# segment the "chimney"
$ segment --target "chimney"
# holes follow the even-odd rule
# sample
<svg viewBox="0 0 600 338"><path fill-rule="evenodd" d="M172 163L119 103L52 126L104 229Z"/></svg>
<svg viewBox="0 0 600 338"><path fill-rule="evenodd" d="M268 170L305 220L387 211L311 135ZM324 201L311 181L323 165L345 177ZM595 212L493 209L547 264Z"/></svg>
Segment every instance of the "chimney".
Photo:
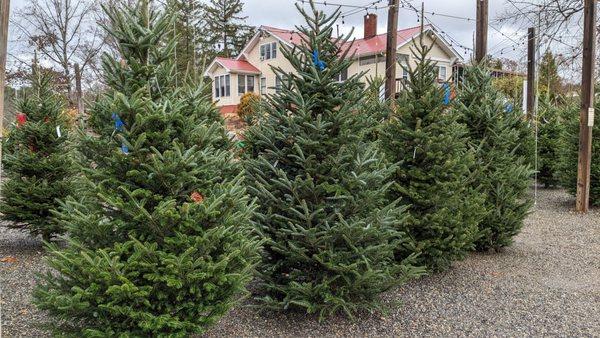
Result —
<svg viewBox="0 0 600 338"><path fill-rule="evenodd" d="M377 15L375 14L369 13L371 14L366 14L364 17L364 39L368 39L373 37L377 35Z"/></svg>

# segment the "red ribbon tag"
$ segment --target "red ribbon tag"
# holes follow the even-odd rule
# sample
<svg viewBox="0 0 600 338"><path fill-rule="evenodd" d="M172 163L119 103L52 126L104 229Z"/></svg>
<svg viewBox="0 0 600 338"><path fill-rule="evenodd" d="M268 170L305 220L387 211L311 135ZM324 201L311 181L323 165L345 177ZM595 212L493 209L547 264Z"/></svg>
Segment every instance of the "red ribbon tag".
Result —
<svg viewBox="0 0 600 338"><path fill-rule="evenodd" d="M27 116L23 113L19 113L16 115L17 127L24 125L27 120Z"/></svg>

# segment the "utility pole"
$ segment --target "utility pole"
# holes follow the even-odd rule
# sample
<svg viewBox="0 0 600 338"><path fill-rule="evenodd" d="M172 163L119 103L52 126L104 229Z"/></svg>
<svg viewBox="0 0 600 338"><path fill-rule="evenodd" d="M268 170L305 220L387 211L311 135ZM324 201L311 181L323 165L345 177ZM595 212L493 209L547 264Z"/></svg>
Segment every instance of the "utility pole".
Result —
<svg viewBox="0 0 600 338"><path fill-rule="evenodd" d="M530 122L533 120L535 112L536 100L536 57L536 51L535 42L536 44L535 28L531 26L528 30L528 40L527 83L527 98L526 102L527 106L527 118Z"/></svg>
<svg viewBox="0 0 600 338"><path fill-rule="evenodd" d="M488 27L488 0L477 0L476 27L475 55L476 62L479 63L486 57L487 51Z"/></svg>
<svg viewBox="0 0 600 338"><path fill-rule="evenodd" d="M397 51L397 37L398 15L399 7L398 9L399 0L389 0L387 36L386 49L386 71L385 94L385 98L392 102L392 107L394 106L394 102L396 90L396 65L397 61L396 57Z"/></svg>
<svg viewBox="0 0 600 338"><path fill-rule="evenodd" d="M76 94L77 110L77 112L78 118L83 115L84 111L83 96L81 82L81 72L80 67L78 63L76 63L74 67L75 69Z"/></svg>
<svg viewBox="0 0 600 338"><path fill-rule="evenodd" d="M584 0L584 26L583 49L582 82L580 121L579 158L578 162L576 206L576 211L584 213L588 213L589 205L590 177L592 145L592 132L594 121L594 87L593 83L594 75L595 49L595 42L596 0Z"/></svg>
<svg viewBox="0 0 600 338"><path fill-rule="evenodd" d="M0 0L0 142L3 138L3 131L4 109L4 101L6 73L6 67L8 35L8 29L10 6L10 0ZM2 157L2 148L0 143L0 160ZM1 173L1 165L0 167L0 175Z"/></svg>

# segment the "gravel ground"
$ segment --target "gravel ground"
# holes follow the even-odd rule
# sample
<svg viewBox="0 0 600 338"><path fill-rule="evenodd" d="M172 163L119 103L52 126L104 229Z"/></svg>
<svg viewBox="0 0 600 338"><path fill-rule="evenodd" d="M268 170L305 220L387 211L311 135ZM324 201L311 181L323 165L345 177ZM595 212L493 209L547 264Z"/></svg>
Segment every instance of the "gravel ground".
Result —
<svg viewBox="0 0 600 338"><path fill-rule="evenodd" d="M390 310L386 314L366 315L354 322L342 317L331 318L322 324L314 317L296 313L262 313L248 307L236 308L207 333L206 337L241 337L301 336L306 337L340 336L557 336L600 337L600 210L596 210L585 216L570 212L574 199L561 190L539 190L537 206L526 222L526 226L513 245L499 253L472 254L464 261L456 263L449 271L423 278L386 293L383 297ZM42 337L43 333L33 324L43 322L44 318L30 303L29 293L34 284L32 276L43 268L39 241L29 239L21 233L0 228L0 261L7 256L17 258L16 262L0 262L0 276L3 334L7 337Z"/></svg>

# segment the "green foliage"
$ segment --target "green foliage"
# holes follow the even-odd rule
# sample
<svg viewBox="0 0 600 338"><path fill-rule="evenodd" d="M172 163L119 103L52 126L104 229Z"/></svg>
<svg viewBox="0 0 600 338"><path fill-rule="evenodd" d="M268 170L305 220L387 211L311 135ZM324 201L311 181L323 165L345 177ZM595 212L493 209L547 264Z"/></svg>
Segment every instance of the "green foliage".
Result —
<svg viewBox="0 0 600 338"><path fill-rule="evenodd" d="M494 78L492 81L493 87L504 95L512 105L516 107L521 106L523 99L523 78L519 76L503 76L505 77Z"/></svg>
<svg viewBox="0 0 600 338"><path fill-rule="evenodd" d="M256 218L257 225L266 243L260 273L261 301L266 308L281 309L297 308L324 317L340 312L351 316L363 309L372 311L379 308L379 293L421 273L422 269L412 267L413 255L396 263L394 249L405 244L405 235L397 230L405 220L402 208L385 200L389 184L385 181L394 168L386 166L374 143L364 139L363 129L368 125L362 106L365 92L357 74L340 83L335 76L351 64L347 49L339 50L349 37L331 38L339 10L331 17L317 11L311 1L312 13L307 13L297 4L309 27L298 27L304 38L303 45L281 51L296 72L289 73L279 68L274 69L277 75L283 78L281 92L269 97L258 122L248 129L243 161L247 170L249 191L260 203ZM322 70L313 61L313 50L326 65Z"/></svg>
<svg viewBox="0 0 600 338"><path fill-rule="evenodd" d="M255 33L255 28L244 23L247 17L242 16L244 4L242 0L208 0L203 6L204 23L203 36L203 43L208 46L217 46L216 55L227 57L237 56L248 41Z"/></svg>
<svg viewBox="0 0 600 338"><path fill-rule="evenodd" d="M258 242L252 234L250 223L253 207L242 183L241 168L223 138L225 128L201 83L198 88L174 86L173 40L169 30L172 16L148 9L146 0L133 7L125 6L105 9L111 19L109 33L118 39L124 63L104 55L104 72L111 89L92 110L93 122L79 147L84 177L77 195L63 203L56 217L69 231L68 247L49 246L48 266L52 269L44 275L34 294L36 305L54 316L56 331L77 336L105 337L110 336L188 336L193 333L201 333L231 308L246 292L245 288L259 259ZM124 123L123 128L100 126L114 112Z"/></svg>
<svg viewBox="0 0 600 338"><path fill-rule="evenodd" d="M578 156L579 152L580 106L576 104L566 105L566 107L563 111L563 119L565 126L560 143L560 158L561 158L559 175L561 185L574 195L576 194L577 186ZM596 113L592 135L592 155L590 175L590 204L596 206L600 206L600 118L600 114ZM596 102L595 108L597 113L600 108L600 103Z"/></svg>
<svg viewBox="0 0 600 338"><path fill-rule="evenodd" d="M64 112L65 106L63 100L53 92L52 84L53 78L47 73L40 71L34 71L31 78L33 87L18 104L18 109L28 120L22 125L15 124L10 127L8 137L4 143L2 159L5 179L2 185L2 199L0 203L0 211L4 220L11 221L7 227L25 230L34 236L41 234L46 241L63 232L63 228L51 220L51 210L58 206L57 199L65 199L72 191L73 164L69 155L68 138L68 118ZM60 128L60 137L56 128Z"/></svg>
<svg viewBox="0 0 600 338"><path fill-rule="evenodd" d="M538 81L539 97L552 103L557 103L562 102L563 87L562 86L562 80L558 73L558 68L555 57L552 52L548 50L542 57L539 68L539 79Z"/></svg>
<svg viewBox="0 0 600 338"><path fill-rule="evenodd" d="M560 140L565 128L561 113L561 107L551 103L548 99L542 99L539 104L538 129L538 181L546 187L553 187L559 185L560 157Z"/></svg>
<svg viewBox="0 0 600 338"><path fill-rule="evenodd" d="M532 173L527 155L528 150L522 151L518 149L531 143L527 138L532 139L529 126L523 123L523 114L518 111L506 111L502 95L494 88L489 71L485 66L476 66L465 69L465 80L456 101L456 112L460 122L467 126L470 145L476 149L476 157L477 171L473 185L481 190L486 198L485 203L486 215L479 225L479 237L476 243L477 250L498 249L511 244L514 236L520 231L531 204L527 191Z"/></svg>
<svg viewBox="0 0 600 338"><path fill-rule="evenodd" d="M410 246L403 247L396 253L401 258L413 253L420 253L419 262L426 265L430 270L442 270L448 268L453 261L464 258L472 248L477 232L477 225L482 217L482 196L470 186L470 169L474 164L473 154L466 146L465 127L456 121L456 115L448 112L443 103L444 91L436 82L435 63L426 57L432 46L425 46L420 39L414 43L413 54L417 61L416 67L409 69L409 81L397 104L397 111L385 125L382 137L382 144L390 162L399 163L399 168L394 172L391 200L399 199L408 209L409 218L403 225L411 238Z"/></svg>

